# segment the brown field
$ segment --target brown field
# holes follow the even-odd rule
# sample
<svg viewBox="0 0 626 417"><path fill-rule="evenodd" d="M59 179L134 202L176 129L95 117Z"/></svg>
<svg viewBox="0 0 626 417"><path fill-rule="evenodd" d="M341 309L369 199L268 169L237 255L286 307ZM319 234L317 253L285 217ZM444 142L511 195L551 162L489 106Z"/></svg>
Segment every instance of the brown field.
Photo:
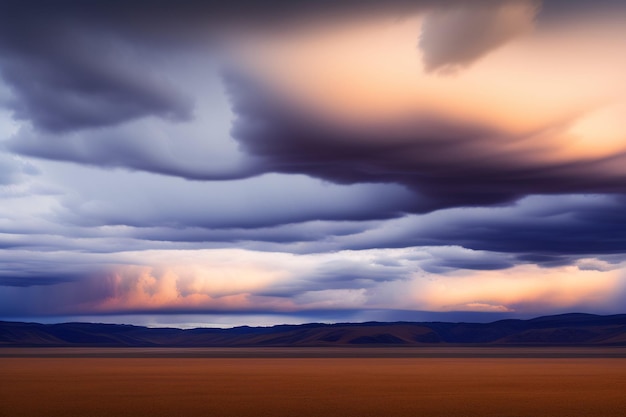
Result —
<svg viewBox="0 0 626 417"><path fill-rule="evenodd" d="M63 416L295 416L478 416L482 417L557 416L626 416L626 352L622 349L441 348L435 349L148 349L41 349L0 349L0 415L13 417L26 416L48 417Z"/></svg>

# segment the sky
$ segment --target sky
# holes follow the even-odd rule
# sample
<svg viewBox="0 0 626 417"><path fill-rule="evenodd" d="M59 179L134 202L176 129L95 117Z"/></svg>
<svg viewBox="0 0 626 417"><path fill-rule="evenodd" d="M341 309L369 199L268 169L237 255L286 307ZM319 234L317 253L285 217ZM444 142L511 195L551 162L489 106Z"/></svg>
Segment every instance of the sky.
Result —
<svg viewBox="0 0 626 417"><path fill-rule="evenodd" d="M488 321L572 312L623 314L626 291L626 5L622 0L384 0L152 1L0 0L0 320L51 322L87 321L182 327L361 321Z"/></svg>

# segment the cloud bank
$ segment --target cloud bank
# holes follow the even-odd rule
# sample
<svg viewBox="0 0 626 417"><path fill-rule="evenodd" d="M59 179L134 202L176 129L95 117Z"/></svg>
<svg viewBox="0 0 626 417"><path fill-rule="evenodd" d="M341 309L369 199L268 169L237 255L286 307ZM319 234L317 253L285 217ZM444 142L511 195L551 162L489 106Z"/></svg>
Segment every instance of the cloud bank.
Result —
<svg viewBox="0 0 626 417"><path fill-rule="evenodd" d="M0 317L131 317L185 314L242 317L362 319L411 318L417 313L492 314L499 318L568 311L619 312L624 285L626 163L625 10L620 2L501 0L284 1L182 2L104 2L0 0Z"/></svg>

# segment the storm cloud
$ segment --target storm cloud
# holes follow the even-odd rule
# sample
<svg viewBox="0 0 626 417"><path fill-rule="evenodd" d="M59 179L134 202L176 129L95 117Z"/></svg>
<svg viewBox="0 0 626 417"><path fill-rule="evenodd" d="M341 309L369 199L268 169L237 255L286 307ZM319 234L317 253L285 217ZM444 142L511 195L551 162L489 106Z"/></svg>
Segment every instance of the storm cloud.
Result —
<svg viewBox="0 0 626 417"><path fill-rule="evenodd" d="M626 285L626 170L625 9L619 1L499 0L286 1L181 2L0 0L0 318L123 316L144 323L148 315L218 316L227 323L340 318L371 320L427 314L452 314L460 318L486 313L498 318L571 311L620 312Z"/></svg>
<svg viewBox="0 0 626 417"><path fill-rule="evenodd" d="M81 1L67 0L51 3L39 0L18 1L6 0L0 3L0 45L2 69L0 73L13 92L9 107L18 119L30 121L39 129L50 132L65 132L94 127L111 126L148 116L155 116L173 120L186 120L193 117L193 102L190 92L181 89L177 82L160 69L162 53L175 54L181 50L198 49L207 53L216 52L201 45L213 45L232 30L273 30L331 19L343 20L372 15L400 16L434 9L434 16L447 15L446 10L462 8L463 1L395 0L384 4L374 1L313 1L309 0L257 2L248 0L239 0L225 3L217 2L185 1L173 8L170 1L153 1L148 5L141 1L117 2L93 1L87 6ZM452 39L442 46L431 45L431 37L437 42L442 36L429 34L449 24L429 24L422 35L422 46L426 53L426 67L441 65L441 61L466 61L498 44L498 40L463 40L475 51L470 53L449 51ZM504 0L503 11L516 6L520 1ZM479 7L487 11L493 2L481 1ZM494 27L494 36L507 38L510 34L502 34ZM474 11L465 7L467 16L471 21Z"/></svg>
<svg viewBox="0 0 626 417"><path fill-rule="evenodd" d="M358 183L398 183L411 188L426 198L421 210L426 211L445 207L505 203L530 194L595 193L622 193L626 191L626 181L620 166L626 166L626 152L598 158L578 158L568 161L538 161L535 157L544 145L536 138L553 135L558 137L572 121L568 120L531 133L528 137L520 137L486 124L466 122L448 118L442 115L418 113L391 126L365 122L358 126L337 126L330 122L302 112L257 88L241 78L235 78L236 87L232 88L236 111L238 115L233 134L249 153L264 160L270 171L304 174L343 184ZM531 142L526 150L519 147Z"/></svg>

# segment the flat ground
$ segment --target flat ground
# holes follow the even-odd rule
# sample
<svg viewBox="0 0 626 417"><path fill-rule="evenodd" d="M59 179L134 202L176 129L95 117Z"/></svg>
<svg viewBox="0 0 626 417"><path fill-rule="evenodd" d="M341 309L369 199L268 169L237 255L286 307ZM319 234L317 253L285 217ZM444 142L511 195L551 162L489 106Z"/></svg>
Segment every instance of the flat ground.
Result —
<svg viewBox="0 0 626 417"><path fill-rule="evenodd" d="M0 349L0 416L223 416L254 417L359 416L478 416L482 417L559 416L626 416L626 349L483 349L477 348L429 349L95 349Z"/></svg>

